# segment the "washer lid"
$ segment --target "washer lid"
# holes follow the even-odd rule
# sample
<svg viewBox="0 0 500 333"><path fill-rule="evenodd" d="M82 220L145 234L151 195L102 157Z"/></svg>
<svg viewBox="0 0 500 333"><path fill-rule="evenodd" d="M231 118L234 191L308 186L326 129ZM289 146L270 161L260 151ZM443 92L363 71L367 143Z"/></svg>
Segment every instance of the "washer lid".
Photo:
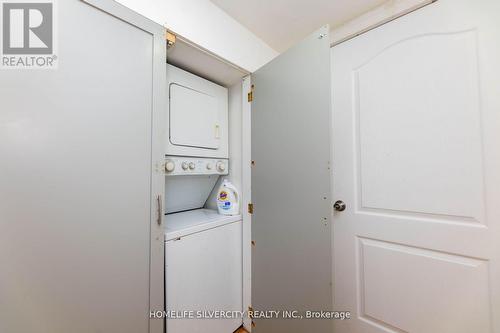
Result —
<svg viewBox="0 0 500 333"><path fill-rule="evenodd" d="M227 216L229 215L220 215L216 210L206 209L197 209L195 210L187 211L173 214L169 214L165 216L166 225L165 240L168 241L206 230L218 227L227 224L239 221L242 219L241 215Z"/></svg>

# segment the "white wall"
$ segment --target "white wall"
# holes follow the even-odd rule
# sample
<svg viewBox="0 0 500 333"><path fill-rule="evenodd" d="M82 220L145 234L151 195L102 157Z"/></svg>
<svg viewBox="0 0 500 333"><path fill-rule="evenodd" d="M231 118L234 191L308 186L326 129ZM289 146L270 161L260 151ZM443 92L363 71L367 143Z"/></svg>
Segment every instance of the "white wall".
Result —
<svg viewBox="0 0 500 333"><path fill-rule="evenodd" d="M124 5L152 20L162 25L224 59L237 65L250 72L254 71L275 57L278 53L247 29L208 0L116 0Z"/></svg>
<svg viewBox="0 0 500 333"><path fill-rule="evenodd" d="M229 175L221 178L214 188L206 203L206 208L217 209L216 199L217 197L217 192L223 179L226 178L242 193L242 84L238 83L228 88L229 102L228 121L229 135Z"/></svg>

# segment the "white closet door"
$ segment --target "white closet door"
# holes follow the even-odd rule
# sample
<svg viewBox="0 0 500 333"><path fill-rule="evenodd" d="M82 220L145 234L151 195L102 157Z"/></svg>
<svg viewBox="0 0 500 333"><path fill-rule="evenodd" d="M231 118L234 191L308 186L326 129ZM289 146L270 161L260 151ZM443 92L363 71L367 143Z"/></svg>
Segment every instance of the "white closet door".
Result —
<svg viewBox="0 0 500 333"><path fill-rule="evenodd" d="M157 209L155 197L163 192L164 177L158 169L164 158L164 111L167 107L166 93L164 28L110 0L58 0L54 18L58 23L59 67L55 70L2 70L0 77L0 333L88 333L92 332L155 333L163 332L163 320L149 319L150 310L162 310L164 306L163 289L164 256L163 227L157 223Z"/></svg>
<svg viewBox="0 0 500 333"><path fill-rule="evenodd" d="M329 28L323 27L251 75L254 88L251 116L252 130L251 152L253 161L251 186L254 209L252 217L252 239L256 243L252 248L252 306L257 311L276 310L299 311L302 316L309 310L323 310L328 311L332 309L331 231L330 178L330 161L331 143L330 136L331 96ZM330 332L333 325L330 320L293 320L281 317L272 319L254 318L256 326L252 332L272 333Z"/></svg>
<svg viewBox="0 0 500 333"><path fill-rule="evenodd" d="M343 200L348 209L334 214L334 302L337 310L347 310L353 313L352 320L335 322L336 333L401 332L424 333L441 333L500 332L500 133L500 47L498 41L500 29L500 3L496 0L440 0L433 4L333 48L333 80L334 200Z"/></svg>

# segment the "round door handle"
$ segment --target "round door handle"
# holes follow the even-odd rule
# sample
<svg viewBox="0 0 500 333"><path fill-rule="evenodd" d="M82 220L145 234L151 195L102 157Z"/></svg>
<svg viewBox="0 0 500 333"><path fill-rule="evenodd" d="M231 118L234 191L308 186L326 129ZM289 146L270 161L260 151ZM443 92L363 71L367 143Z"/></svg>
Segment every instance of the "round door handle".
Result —
<svg viewBox="0 0 500 333"><path fill-rule="evenodd" d="M334 209L337 211L341 212L345 210L346 208L346 204L344 202L339 200L334 203Z"/></svg>

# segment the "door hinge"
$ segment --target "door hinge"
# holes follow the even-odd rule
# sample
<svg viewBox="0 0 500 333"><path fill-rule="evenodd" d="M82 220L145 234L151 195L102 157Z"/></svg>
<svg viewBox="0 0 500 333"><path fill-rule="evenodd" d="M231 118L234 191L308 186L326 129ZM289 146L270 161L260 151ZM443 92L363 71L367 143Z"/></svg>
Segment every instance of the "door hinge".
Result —
<svg viewBox="0 0 500 333"><path fill-rule="evenodd" d="M251 90L248 94L248 102L252 102L253 100L253 95L254 85L251 85Z"/></svg>
<svg viewBox="0 0 500 333"><path fill-rule="evenodd" d="M256 244L256 243L253 239L251 242L252 247L253 246L257 245Z"/></svg>
<svg viewBox="0 0 500 333"><path fill-rule="evenodd" d="M253 214L254 210L254 206L253 203L249 203L248 206L248 212L249 214Z"/></svg>
<svg viewBox="0 0 500 333"><path fill-rule="evenodd" d="M176 35L168 31L167 30L166 34L167 48L173 47L176 42Z"/></svg>

